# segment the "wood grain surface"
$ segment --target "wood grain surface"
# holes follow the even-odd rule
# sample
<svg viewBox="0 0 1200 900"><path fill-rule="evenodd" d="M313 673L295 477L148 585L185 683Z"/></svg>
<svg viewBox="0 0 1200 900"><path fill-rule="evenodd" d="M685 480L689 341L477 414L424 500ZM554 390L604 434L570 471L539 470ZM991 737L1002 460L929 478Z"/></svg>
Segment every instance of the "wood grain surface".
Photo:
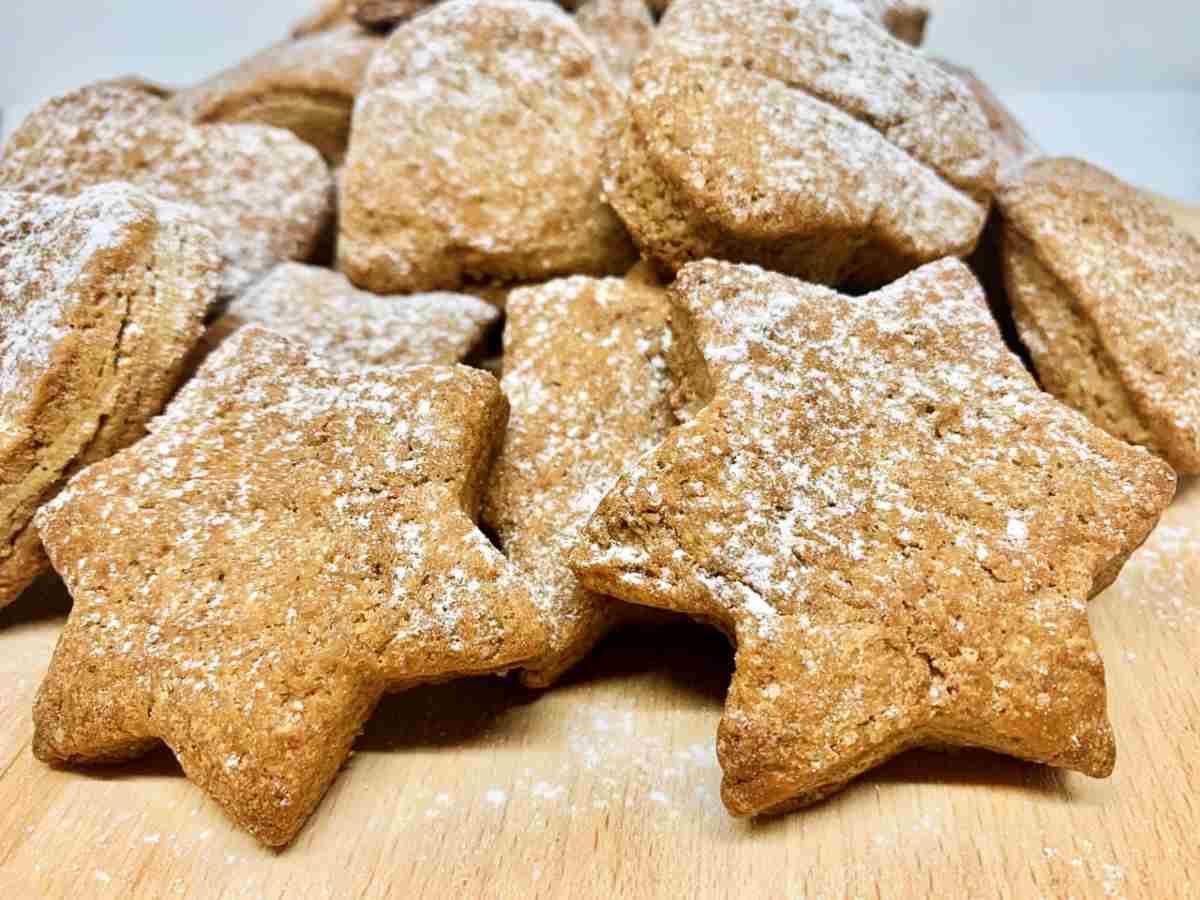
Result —
<svg viewBox="0 0 1200 900"><path fill-rule="evenodd" d="M821 805L786 817L750 822L731 819L721 807L714 735L731 669L731 652L722 638L700 627L622 634L608 641L559 688L539 695L500 679L463 681L385 699L358 744L356 753L295 845L281 853L267 852L238 830L186 779L165 749L133 765L87 771L51 771L30 755L30 706L70 603L59 584L48 578L0 616L0 890L6 898L545 897L1097 897L1200 897L1200 480L1185 481L1161 525L1110 589L1094 601L1090 613L1106 665L1119 754L1116 774L1105 782L984 753L909 752ZM1200 211L1173 206L1179 217L1200 232Z"/></svg>

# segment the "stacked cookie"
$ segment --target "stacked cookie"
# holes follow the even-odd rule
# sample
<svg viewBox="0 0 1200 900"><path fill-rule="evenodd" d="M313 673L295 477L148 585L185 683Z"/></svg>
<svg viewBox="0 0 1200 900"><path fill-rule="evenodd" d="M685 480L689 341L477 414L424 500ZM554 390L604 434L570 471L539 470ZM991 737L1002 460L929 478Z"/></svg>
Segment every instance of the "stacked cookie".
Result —
<svg viewBox="0 0 1200 900"><path fill-rule="evenodd" d="M281 43L200 85L172 93L132 79L87 86L38 109L0 152L0 605L52 563L75 601L36 704L34 753L55 766L123 761L167 743L190 778L265 844L287 845L319 802L381 695L431 681L516 670L529 687L549 687L619 625L685 615L726 632L738 662L717 739L732 814L774 813L812 802L907 747L970 745L1105 777L1115 764L1101 659L1088 629L1087 607L1152 530L1182 472L1200 471L1200 302L1194 280L1200 248L1135 191L1083 162L1045 159L980 82L917 52L926 14L917 4L860 0L591 0L578 4L500 0L329 4ZM962 259L979 249L987 220L1004 284L986 293ZM1022 342L1035 374L1004 344L1000 325Z"/></svg>

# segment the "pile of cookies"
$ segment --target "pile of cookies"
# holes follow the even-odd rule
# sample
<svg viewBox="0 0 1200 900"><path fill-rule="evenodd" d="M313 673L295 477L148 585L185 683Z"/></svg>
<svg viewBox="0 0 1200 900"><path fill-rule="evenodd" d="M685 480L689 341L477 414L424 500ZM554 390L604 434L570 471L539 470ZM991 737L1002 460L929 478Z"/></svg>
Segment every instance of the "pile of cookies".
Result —
<svg viewBox="0 0 1200 900"><path fill-rule="evenodd" d="M1113 581L1173 497L1177 473L1200 473L1200 247L1140 193L1083 161L1047 158L978 79L919 52L926 10L895 0L591 0L577 4L516 0L335 0L278 44L202 84L176 91L133 77L85 86L33 111L0 153L0 606L53 566L75 601L34 708L36 756L53 766L121 762L167 743L190 778L266 845L287 845L320 801L382 694L459 676L514 672L530 687L550 687L614 627L686 616L721 629L736 647L736 670L717 737L725 803L735 816L775 813L813 802L911 746L975 746L1104 777L1115 765L1102 662L1088 628L1087 601Z"/></svg>

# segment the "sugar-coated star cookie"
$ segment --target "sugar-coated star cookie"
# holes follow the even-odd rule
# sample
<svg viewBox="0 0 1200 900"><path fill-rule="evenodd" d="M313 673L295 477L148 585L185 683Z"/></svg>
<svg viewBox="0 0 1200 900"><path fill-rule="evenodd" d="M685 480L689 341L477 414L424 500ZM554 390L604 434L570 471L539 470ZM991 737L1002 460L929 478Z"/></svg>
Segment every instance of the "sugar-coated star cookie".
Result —
<svg viewBox="0 0 1200 900"><path fill-rule="evenodd" d="M484 503L483 520L495 531L508 558L525 574L548 631L549 645L545 654L525 667L525 683L541 688L553 682L614 626L637 616L639 610L582 588L567 565L567 554L598 501L612 485L625 464L659 443L673 424L666 356L670 347L669 306L664 289L641 280L577 276L511 292L507 310L502 387L512 406L512 415Z"/></svg>
<svg viewBox="0 0 1200 900"><path fill-rule="evenodd" d="M0 474L0 607L10 603L49 564L31 520L37 508L55 496L72 471L101 459L143 435L145 422L160 411L182 376L184 359L200 338L205 310L215 301L220 261L214 236L182 210L156 200L127 184L110 184L88 189L72 200L41 194L0 191Z"/></svg>
<svg viewBox="0 0 1200 900"><path fill-rule="evenodd" d="M1124 560L1144 540L1174 492L1174 475L1161 460L1114 439L1040 390L1001 340L976 281L957 259L928 265L877 293L854 298L751 266L708 261L686 266L672 289L676 341L691 343L709 403L622 476L591 518L572 563L584 586L622 599L682 612L719 625L737 639L736 671L718 736L725 805L737 816L779 811L814 801L903 749L928 744L976 746L1104 777L1114 765L1114 742L1106 714L1103 666L1088 628L1086 600L1114 579Z"/></svg>
<svg viewBox="0 0 1200 900"><path fill-rule="evenodd" d="M346 152L354 101L362 85L368 63L384 39L349 23L305 38L280 42L199 84L175 94L167 104L166 110L197 123L246 123L284 128L319 150L330 165L338 165Z"/></svg>
<svg viewBox="0 0 1200 900"><path fill-rule="evenodd" d="M608 133L604 190L645 255L672 272L690 260L712 257L755 263L822 283L877 287L926 262L972 251L985 222L996 173L992 141L983 113L965 85L889 34L863 5L849 0L676 0L656 30L650 49L635 70L626 116Z"/></svg>
<svg viewBox="0 0 1200 900"><path fill-rule="evenodd" d="M1154 449L1182 473L1200 473L1200 244L1146 195L1103 170L1077 159L1036 159L1005 180L997 197L1001 221L1000 241L1007 295L1019 335L1028 349L1043 387L1119 438Z"/></svg>
<svg viewBox="0 0 1200 900"><path fill-rule="evenodd" d="M506 671L538 654L545 647L538 614L520 577L474 524L491 457L503 431L508 407L493 376L463 367L430 366L336 374L302 347L257 326L247 326L222 345L153 425L150 437L81 473L36 519L51 558L75 602L36 702L34 753L55 764L119 761L143 754L162 740L175 752L186 775L266 845L284 845L294 837L346 759L363 723L383 693L454 676Z"/></svg>
<svg viewBox="0 0 1200 900"><path fill-rule="evenodd" d="M622 112L622 95L596 52L570 16L551 3L516 0L451 0L400 26L373 60L356 111L348 156L342 176L338 265L358 286L383 294L459 288L467 282L543 280L563 274L613 274L625 271L634 261L632 243L616 215L600 196L602 138Z"/></svg>
<svg viewBox="0 0 1200 900"><path fill-rule="evenodd" d="M427 364L451 364L463 361L479 348L487 331L501 316L497 307L470 295L439 293L384 297L357 290L344 276L332 270L286 262L234 301L209 330L208 341L214 345L244 325L256 323L308 346L338 371Z"/></svg>
<svg viewBox="0 0 1200 900"><path fill-rule="evenodd" d="M167 112L163 99L148 90L110 81L82 88L47 101L24 120L0 151L0 189L41 192L71 197L94 185L110 181L127 181L159 198L185 205L217 236L223 261L221 294L232 297L281 260L309 258L332 213L333 189L329 170L316 150L284 130L248 125L195 125Z"/></svg>

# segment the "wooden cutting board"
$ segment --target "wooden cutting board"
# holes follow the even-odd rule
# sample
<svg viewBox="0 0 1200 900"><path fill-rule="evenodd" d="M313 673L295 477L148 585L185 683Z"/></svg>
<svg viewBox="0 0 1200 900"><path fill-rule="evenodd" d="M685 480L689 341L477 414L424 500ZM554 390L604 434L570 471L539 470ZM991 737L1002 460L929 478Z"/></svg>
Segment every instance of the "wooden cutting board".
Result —
<svg viewBox="0 0 1200 900"><path fill-rule="evenodd" d="M985 753L910 752L815 808L766 822L734 821L721 807L714 735L731 669L731 654L724 640L700 627L631 635L607 643L560 687L541 696L497 679L458 682L387 699L369 724L354 756L297 842L284 853L267 852L229 824L215 806L187 782L166 750L134 765L87 772L52 772L30 755L30 707L70 602L51 581L0 614L0 889L6 897L405 897L1083 897L1200 897L1200 480L1190 479L1145 547L1132 558L1117 583L1092 603L1091 616L1106 664L1119 756L1116 774L1106 782ZM1200 233L1200 211L1172 205L1181 220Z"/></svg>

